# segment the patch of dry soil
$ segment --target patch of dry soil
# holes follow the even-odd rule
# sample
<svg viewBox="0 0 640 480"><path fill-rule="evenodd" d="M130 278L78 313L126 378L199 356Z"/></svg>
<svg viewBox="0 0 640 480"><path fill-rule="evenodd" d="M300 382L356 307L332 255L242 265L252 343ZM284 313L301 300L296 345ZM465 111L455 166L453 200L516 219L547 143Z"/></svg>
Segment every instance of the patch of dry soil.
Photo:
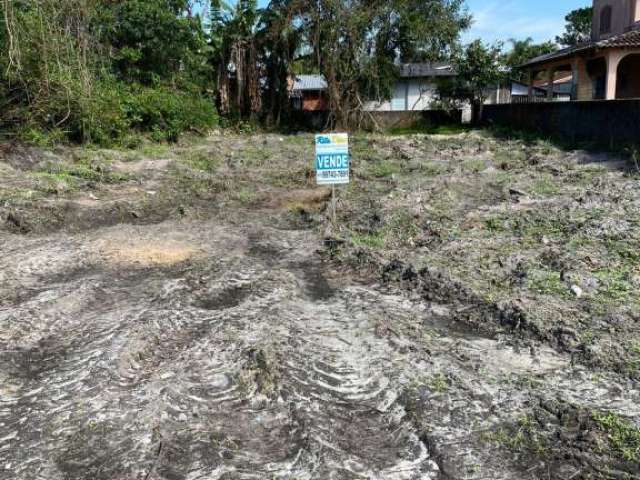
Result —
<svg viewBox="0 0 640 480"><path fill-rule="evenodd" d="M503 480L640 478L640 469L597 423L592 412L612 412L633 425L640 417L639 382L611 370L595 370L574 360L572 354L532 335L519 342L512 331L495 332L510 317L496 306L483 303L469 288L427 270L419 274L399 261L381 277L345 269L324 256L319 222L329 191L309 188L308 167L302 161L273 179L261 163L251 169L242 165L264 158L251 139L243 139L243 156L217 159L228 165L215 172L167 171L168 161L147 159L135 165L115 164L141 177L118 185L82 186L68 196L89 196L91 202L69 204L66 195L51 194L40 202L17 195L11 183L23 177L13 170L4 209L8 219L0 238L0 480L227 480L231 479L344 480ZM370 208L363 208L362 228L373 247L382 217L375 212L372 189ZM357 167L363 179L370 167L382 192L392 188L396 178L374 162ZM306 147L295 137L285 144L266 136L263 142L298 159ZM420 156L399 140L393 158ZM205 148L220 150L226 139L215 138ZM491 321L491 329L470 328L483 320ZM634 441L630 433L620 445L626 448ZM25 154L31 165L39 159Z"/></svg>
<svg viewBox="0 0 640 480"><path fill-rule="evenodd" d="M359 284L323 265L316 253L318 242L313 232L274 230L255 219L245 226L189 222L167 222L151 227L117 226L82 234L58 234L43 238L2 235L5 254L0 261L4 288L21 289L21 297L0 307L0 478L61 480L66 479L340 479L535 478L492 452L481 433L523 414L534 397L563 398L598 407L617 402L627 410L640 410L640 391L612 392L587 372L569 367L569 359L550 350L518 351L489 338L449 329L447 308L379 286ZM522 388L513 379L535 377L544 385L534 392Z"/></svg>

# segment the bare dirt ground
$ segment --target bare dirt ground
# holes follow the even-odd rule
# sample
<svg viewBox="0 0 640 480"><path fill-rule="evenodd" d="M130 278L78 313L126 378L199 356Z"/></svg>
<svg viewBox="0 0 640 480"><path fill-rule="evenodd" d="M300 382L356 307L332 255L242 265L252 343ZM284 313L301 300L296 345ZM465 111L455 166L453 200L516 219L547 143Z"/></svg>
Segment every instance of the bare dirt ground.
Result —
<svg viewBox="0 0 640 480"><path fill-rule="evenodd" d="M340 192L338 226L327 222L328 191L314 187L313 140L310 135L214 135L170 147L149 146L135 152L62 148L50 151L6 144L0 153L0 479L40 480L353 479L514 479L640 479L640 229L640 177L623 160L584 152L558 150L548 143L494 138L480 131L448 136L356 136L353 147L353 184Z"/></svg>

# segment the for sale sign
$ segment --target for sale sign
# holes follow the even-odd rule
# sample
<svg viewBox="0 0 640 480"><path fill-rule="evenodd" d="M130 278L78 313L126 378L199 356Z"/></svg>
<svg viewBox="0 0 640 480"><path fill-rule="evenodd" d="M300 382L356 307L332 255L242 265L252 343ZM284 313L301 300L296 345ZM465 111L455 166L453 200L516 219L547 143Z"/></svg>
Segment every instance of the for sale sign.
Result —
<svg viewBox="0 0 640 480"><path fill-rule="evenodd" d="M330 134L316 135L316 159L317 185L349 184L349 177L350 163L348 134L338 133L340 134Z"/></svg>

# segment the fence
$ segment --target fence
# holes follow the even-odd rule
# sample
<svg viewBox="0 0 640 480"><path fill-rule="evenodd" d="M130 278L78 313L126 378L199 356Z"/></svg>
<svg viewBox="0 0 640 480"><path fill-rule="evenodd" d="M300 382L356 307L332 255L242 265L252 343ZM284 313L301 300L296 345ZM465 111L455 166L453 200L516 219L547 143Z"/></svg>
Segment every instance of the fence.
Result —
<svg viewBox="0 0 640 480"><path fill-rule="evenodd" d="M640 145L640 100L613 100L609 101L589 101L551 102L518 104L484 105L481 121L484 125L500 125L518 129L535 131L573 144L585 142L610 148L619 148Z"/></svg>
<svg viewBox="0 0 640 480"><path fill-rule="evenodd" d="M550 100L546 97L540 96L532 96L530 97L526 95L513 95L511 98L511 103L518 104L541 103L547 102Z"/></svg>

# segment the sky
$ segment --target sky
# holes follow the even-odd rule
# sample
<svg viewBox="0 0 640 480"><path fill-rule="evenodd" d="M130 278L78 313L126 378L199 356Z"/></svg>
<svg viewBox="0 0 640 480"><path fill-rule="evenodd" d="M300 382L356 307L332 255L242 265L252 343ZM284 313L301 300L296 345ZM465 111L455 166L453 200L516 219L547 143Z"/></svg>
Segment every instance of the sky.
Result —
<svg viewBox="0 0 640 480"><path fill-rule="evenodd" d="M572 10L591 5L591 0L467 0L467 5L474 18L474 23L471 29L463 35L465 42L480 38L486 42L506 41L511 38L522 39L531 37L537 42L552 40L564 31L564 16Z"/></svg>
<svg viewBox="0 0 640 480"><path fill-rule="evenodd" d="M466 0L467 5L474 18L474 25L462 36L465 43L479 38L488 43L499 41L507 42L511 38L520 39L533 38L536 43L554 39L563 32L565 23L564 18L571 10L591 5L591 0ZM260 6L264 7L268 4L268 0L259 0Z"/></svg>

